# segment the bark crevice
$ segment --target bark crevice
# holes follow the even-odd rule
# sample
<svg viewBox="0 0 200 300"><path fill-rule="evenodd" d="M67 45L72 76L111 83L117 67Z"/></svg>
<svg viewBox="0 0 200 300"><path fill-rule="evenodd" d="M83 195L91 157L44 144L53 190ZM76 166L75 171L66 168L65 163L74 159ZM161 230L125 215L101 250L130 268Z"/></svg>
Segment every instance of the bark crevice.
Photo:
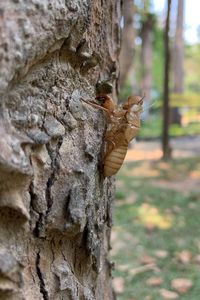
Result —
<svg viewBox="0 0 200 300"><path fill-rule="evenodd" d="M56 177L59 173L60 165L60 157L59 150L62 145L63 139L61 136L58 140L55 151L54 149L53 151L48 143L47 146L47 150L49 155L51 159L51 166L52 172L48 180L47 179L46 190L46 198L47 204L46 217L44 218L47 218L53 204L53 199L51 191L52 187L53 186L56 179Z"/></svg>
<svg viewBox="0 0 200 300"><path fill-rule="evenodd" d="M40 292L42 295L44 300L50 300L48 293L47 289L46 291L45 283L44 279L43 274L40 267L40 252L38 252L36 258L36 271L39 281L40 288Z"/></svg>

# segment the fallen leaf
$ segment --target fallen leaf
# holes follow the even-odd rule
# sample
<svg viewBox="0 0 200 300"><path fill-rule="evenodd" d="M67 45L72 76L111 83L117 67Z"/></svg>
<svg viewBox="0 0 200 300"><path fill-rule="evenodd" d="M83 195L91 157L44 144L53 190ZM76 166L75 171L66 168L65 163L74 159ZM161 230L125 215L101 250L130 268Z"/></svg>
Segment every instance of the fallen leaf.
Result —
<svg viewBox="0 0 200 300"><path fill-rule="evenodd" d="M199 264L200 264L200 254L199 254L195 256L194 261Z"/></svg>
<svg viewBox="0 0 200 300"><path fill-rule="evenodd" d="M148 271L152 271L152 270L156 272L159 272L160 271L154 263L149 263L151 264L146 264L146 265L135 268L129 270L129 273L132 277L138 274L143 273Z"/></svg>
<svg viewBox="0 0 200 300"><path fill-rule="evenodd" d="M197 203L191 202L188 204L188 208L193 210L197 208Z"/></svg>
<svg viewBox="0 0 200 300"><path fill-rule="evenodd" d="M147 285L153 287L159 286L163 283L163 279L160 277L152 277L150 278L146 281L146 283Z"/></svg>
<svg viewBox="0 0 200 300"><path fill-rule="evenodd" d="M190 288L191 288L193 284L191 280L190 279L182 278L176 278L171 281L171 287L177 291L178 293L182 294L187 293Z"/></svg>
<svg viewBox="0 0 200 300"><path fill-rule="evenodd" d="M160 229L169 229L172 225L172 218L170 214L167 214L163 215L157 210L159 209L155 207L150 205L147 203L143 203L138 209L137 211L138 215L138 221L144 225L147 229L159 228Z"/></svg>
<svg viewBox="0 0 200 300"><path fill-rule="evenodd" d="M149 264L155 263L155 258L151 256L144 254L146 255L141 256L139 262L140 260L140 263L144 265Z"/></svg>
<svg viewBox="0 0 200 300"><path fill-rule="evenodd" d="M124 279L120 277L117 277L113 279L112 282L113 288L116 293L119 294L123 293L124 289Z"/></svg>
<svg viewBox="0 0 200 300"><path fill-rule="evenodd" d="M193 170L195 171L191 171L189 174L189 176L192 178L194 178L197 179L195 178L199 179L200 177L200 171L198 170Z"/></svg>
<svg viewBox="0 0 200 300"><path fill-rule="evenodd" d="M159 162L158 165L159 168L163 170L169 170L170 166L168 163L164 162Z"/></svg>
<svg viewBox="0 0 200 300"><path fill-rule="evenodd" d="M125 264L123 265L116 265L115 269L116 268L118 270L123 272L124 271L128 271L130 268L130 266Z"/></svg>
<svg viewBox="0 0 200 300"><path fill-rule="evenodd" d="M164 250L157 250L153 253L155 253L155 257L156 256L159 258L164 258L168 257L169 254L168 251Z"/></svg>
<svg viewBox="0 0 200 300"><path fill-rule="evenodd" d="M195 242L195 243L199 251L200 251L200 241L198 240L196 241Z"/></svg>
<svg viewBox="0 0 200 300"><path fill-rule="evenodd" d="M177 293L169 290L164 289L160 289L159 292L162 298L165 299L177 299L179 296Z"/></svg>
<svg viewBox="0 0 200 300"><path fill-rule="evenodd" d="M153 299L152 296L148 295L146 296L145 296L144 300L152 300Z"/></svg>
<svg viewBox="0 0 200 300"><path fill-rule="evenodd" d="M175 205L172 207L173 212L178 213L182 212L181 211L181 208L179 206Z"/></svg>
<svg viewBox="0 0 200 300"><path fill-rule="evenodd" d="M126 197L124 198L126 199L118 200L116 201L115 206L118 207L128 204L134 204L137 198L137 193L133 193L132 191L132 194L130 196Z"/></svg>
<svg viewBox="0 0 200 300"><path fill-rule="evenodd" d="M177 257L178 261L179 261L184 264L188 264L190 263L192 258L192 254L191 252L187 250L184 250L182 251L178 253L177 252Z"/></svg>

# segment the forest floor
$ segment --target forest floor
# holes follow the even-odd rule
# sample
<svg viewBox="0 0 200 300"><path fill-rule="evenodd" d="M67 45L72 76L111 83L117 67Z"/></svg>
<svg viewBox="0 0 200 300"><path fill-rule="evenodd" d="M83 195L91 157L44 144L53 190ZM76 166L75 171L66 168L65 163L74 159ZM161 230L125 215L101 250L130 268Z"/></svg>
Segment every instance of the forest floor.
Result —
<svg viewBox="0 0 200 300"><path fill-rule="evenodd" d="M161 159L162 155L162 151L161 144L160 140L156 139L158 140L148 141L134 141L131 148L128 152L126 157L126 161L142 160L151 159ZM179 158L190 157L198 155L200 156L200 136L188 136L184 137L172 138L170 139L170 143L172 150L172 154L173 158Z"/></svg>
<svg viewBox="0 0 200 300"><path fill-rule="evenodd" d="M158 300L167 299L196 300L200 299L200 224L199 220L200 204L200 157L199 153L200 137L195 138L183 138L172 141L174 159L167 163L160 160L158 155L159 147L158 142L138 142L133 150L129 150L128 156L124 165L118 174L116 182L117 187L114 211L114 223L112 235L112 246L111 257L115 262L115 267L113 284L119 300Z"/></svg>

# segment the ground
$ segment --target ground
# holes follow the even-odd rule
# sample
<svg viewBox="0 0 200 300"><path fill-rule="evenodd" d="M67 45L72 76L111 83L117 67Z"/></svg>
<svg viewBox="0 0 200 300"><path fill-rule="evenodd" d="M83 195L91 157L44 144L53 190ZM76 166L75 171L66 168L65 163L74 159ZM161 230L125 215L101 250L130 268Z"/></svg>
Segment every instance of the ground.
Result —
<svg viewBox="0 0 200 300"><path fill-rule="evenodd" d="M112 259L115 263L114 279L113 283L119 300L154 300L169 299L198 300L200 293L199 281L200 277L200 228L199 223L200 201L200 156L199 154L200 137L185 139L173 140L173 153L175 157L170 163L159 161L157 142L138 142L135 146L135 151L130 149L125 163L117 177L116 200L114 210L114 224L112 238L112 249L111 253Z"/></svg>
<svg viewBox="0 0 200 300"><path fill-rule="evenodd" d="M151 160L159 159L162 157L162 153L160 140L156 139L158 140L146 141L138 141L134 140L132 143L131 148L128 152L126 157L126 161L133 161L150 159ZM179 158L190 157L199 155L200 157L200 136L186 136L188 137L171 138L170 143L173 150L172 155L173 153L173 158Z"/></svg>

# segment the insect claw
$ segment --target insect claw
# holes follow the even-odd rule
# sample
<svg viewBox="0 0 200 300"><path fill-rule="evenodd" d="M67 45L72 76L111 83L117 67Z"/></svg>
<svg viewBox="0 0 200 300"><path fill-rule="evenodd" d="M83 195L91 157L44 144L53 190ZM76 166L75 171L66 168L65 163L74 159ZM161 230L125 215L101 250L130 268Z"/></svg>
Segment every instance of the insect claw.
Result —
<svg viewBox="0 0 200 300"><path fill-rule="evenodd" d="M95 103L85 100L82 98L80 98L81 100L82 101L88 104L89 105L93 106L95 108L101 109L102 110L109 114L110 114L108 110L105 108Z"/></svg>
<svg viewBox="0 0 200 300"><path fill-rule="evenodd" d="M146 96L146 93L144 91L143 96L138 103L139 104L143 104L143 100Z"/></svg>

